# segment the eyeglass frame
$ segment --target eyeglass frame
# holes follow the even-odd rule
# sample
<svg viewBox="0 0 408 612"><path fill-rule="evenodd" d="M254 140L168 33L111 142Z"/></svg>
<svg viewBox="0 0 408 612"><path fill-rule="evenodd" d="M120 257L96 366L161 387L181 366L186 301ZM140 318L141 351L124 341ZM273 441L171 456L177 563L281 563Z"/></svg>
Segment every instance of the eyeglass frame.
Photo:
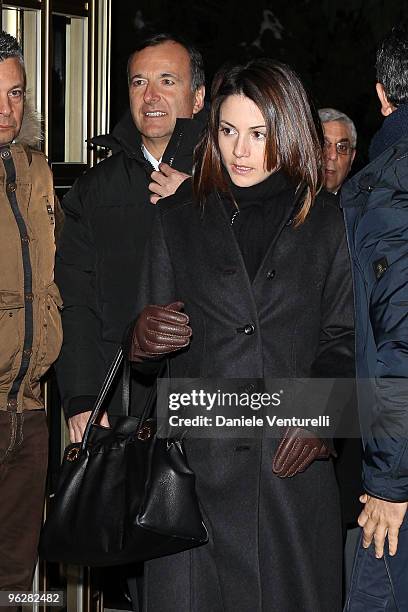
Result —
<svg viewBox="0 0 408 612"><path fill-rule="evenodd" d="M334 143L329 141L325 138L324 139L323 146L323 150L329 150L330 146L335 146L337 154L342 156L351 155L352 151L357 147L351 145L350 141L345 141L345 140ZM339 150L339 146L345 146L345 144L348 148L349 149L345 152Z"/></svg>

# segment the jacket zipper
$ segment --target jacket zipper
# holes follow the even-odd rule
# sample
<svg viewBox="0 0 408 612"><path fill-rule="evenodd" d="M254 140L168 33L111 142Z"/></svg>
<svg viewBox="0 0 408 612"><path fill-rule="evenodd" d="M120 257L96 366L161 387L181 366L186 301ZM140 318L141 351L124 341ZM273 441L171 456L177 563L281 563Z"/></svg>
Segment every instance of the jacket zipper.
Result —
<svg viewBox="0 0 408 612"><path fill-rule="evenodd" d="M16 193L17 186L16 181L16 170L9 146L0 148L0 156L3 161L6 173L6 192L18 229L20 236L24 282L24 338L22 356L20 367L17 375L13 382L12 386L7 399L7 409L11 411L17 411L18 407L18 401L17 399L20 388L29 367L32 353L33 339L33 304L34 296L32 290L32 268L29 247L29 239L26 224L19 208Z"/></svg>
<svg viewBox="0 0 408 612"><path fill-rule="evenodd" d="M182 140L183 140L184 133L182 130L178 135L177 142L172 155L170 157L168 163L169 166L172 167L176 156L179 149L181 145Z"/></svg>

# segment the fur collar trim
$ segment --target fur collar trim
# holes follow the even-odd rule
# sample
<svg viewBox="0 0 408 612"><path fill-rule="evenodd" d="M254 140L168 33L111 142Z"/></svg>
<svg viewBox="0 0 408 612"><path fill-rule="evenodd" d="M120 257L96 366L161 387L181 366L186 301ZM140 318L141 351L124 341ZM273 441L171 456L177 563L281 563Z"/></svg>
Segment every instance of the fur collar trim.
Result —
<svg viewBox="0 0 408 612"><path fill-rule="evenodd" d="M26 100L24 110L24 114L21 128L15 142L24 146L29 146L30 148L39 149L43 136L41 128L41 116L33 107L31 102Z"/></svg>

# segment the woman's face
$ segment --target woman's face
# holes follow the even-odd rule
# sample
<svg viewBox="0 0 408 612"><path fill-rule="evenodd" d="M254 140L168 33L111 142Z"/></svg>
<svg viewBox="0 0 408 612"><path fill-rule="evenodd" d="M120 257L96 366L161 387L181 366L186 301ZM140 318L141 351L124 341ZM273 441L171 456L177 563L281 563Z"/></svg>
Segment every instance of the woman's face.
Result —
<svg viewBox="0 0 408 612"><path fill-rule="evenodd" d="M241 187L248 187L261 182L274 172L274 170L268 171L265 167L265 148L267 131L262 113L254 102L244 95L231 95L226 98L220 108L220 114L218 140L222 161L233 183Z"/></svg>

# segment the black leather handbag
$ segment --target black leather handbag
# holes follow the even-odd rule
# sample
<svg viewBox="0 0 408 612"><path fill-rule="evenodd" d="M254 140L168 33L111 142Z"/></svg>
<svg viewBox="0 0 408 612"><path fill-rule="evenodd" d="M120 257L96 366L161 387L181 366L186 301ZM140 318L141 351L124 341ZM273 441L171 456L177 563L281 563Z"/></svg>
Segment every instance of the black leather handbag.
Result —
<svg viewBox="0 0 408 612"><path fill-rule="evenodd" d="M82 442L68 445L65 450L57 489L41 534L39 551L43 558L50 561L93 566L108 566L146 560L183 551L207 543L208 536L201 514L195 489L195 475L187 465L181 441L162 439L157 436L154 414L157 393L155 384L140 418L127 416L119 417L111 430L95 424L104 401L123 359L123 352L119 350L108 372L86 427ZM129 398L129 368L125 361L124 374L124 397Z"/></svg>

